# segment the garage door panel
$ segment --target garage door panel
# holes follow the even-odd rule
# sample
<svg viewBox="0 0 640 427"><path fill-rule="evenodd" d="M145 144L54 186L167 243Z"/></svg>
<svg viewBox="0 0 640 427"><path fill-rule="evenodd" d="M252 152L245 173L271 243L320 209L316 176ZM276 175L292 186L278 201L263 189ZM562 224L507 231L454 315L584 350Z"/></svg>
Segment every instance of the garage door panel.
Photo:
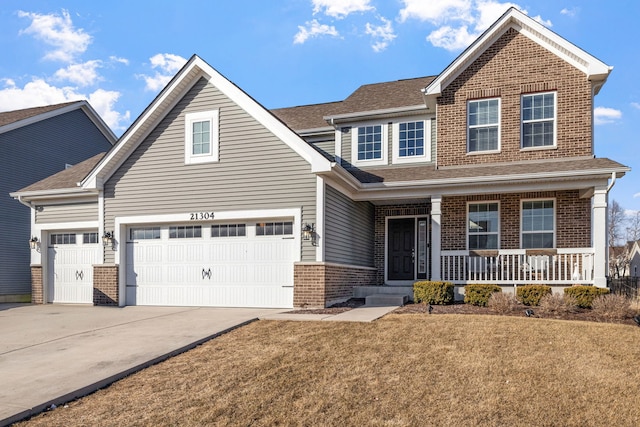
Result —
<svg viewBox="0 0 640 427"><path fill-rule="evenodd" d="M101 254L100 246L96 244L70 244L68 245L57 245L48 248L48 263L49 279L48 288L49 294L48 301L56 303L93 303L93 265L99 263Z"/></svg>

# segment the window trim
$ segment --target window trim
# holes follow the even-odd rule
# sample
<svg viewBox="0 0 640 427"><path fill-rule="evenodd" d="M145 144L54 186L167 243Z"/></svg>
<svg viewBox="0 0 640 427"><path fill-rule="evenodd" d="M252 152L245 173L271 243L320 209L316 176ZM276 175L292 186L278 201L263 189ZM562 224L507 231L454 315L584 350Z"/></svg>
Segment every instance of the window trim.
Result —
<svg viewBox="0 0 640 427"><path fill-rule="evenodd" d="M553 201L553 241L552 248L557 248L557 201L555 197L549 197L547 198L521 199L520 204L520 227L519 225L520 242L519 243L520 249L546 249L544 248L524 248L523 243L523 236L524 232L523 227L524 215L524 203L528 202L545 201ZM528 232L528 234L538 234L547 233L550 231L541 231L537 232Z"/></svg>
<svg viewBox="0 0 640 427"><path fill-rule="evenodd" d="M377 122L368 122L364 123L360 123L354 124L351 128L351 163L355 166L379 166L388 164L388 135L389 131L387 123ZM381 126L381 159L362 160L358 160L358 129L367 126Z"/></svg>
<svg viewBox="0 0 640 427"><path fill-rule="evenodd" d="M557 149L557 124L558 120L557 107L557 102L558 98L557 91L547 91L543 92L524 93L520 95L520 146L521 151L529 151L553 149ZM523 112L524 104L523 99L526 97L538 95L544 95L547 94L554 94L554 106L553 129L553 144L549 145L525 147L524 144L524 129L525 121L523 117L524 116ZM545 119L543 120L528 120L526 123L549 121L551 119Z"/></svg>
<svg viewBox="0 0 640 427"><path fill-rule="evenodd" d="M431 118L419 117L406 117L392 123L392 164L427 162L431 161L431 135L432 131L431 124ZM419 156L401 157L399 152L400 150L400 132L399 128L401 123L409 123L411 122L423 122L424 138L424 154Z"/></svg>
<svg viewBox="0 0 640 427"><path fill-rule="evenodd" d="M219 162L219 109L214 110L204 111L185 114L185 132L184 145L185 165ZM192 154L193 136L192 127L194 123L210 121L210 153L204 154Z"/></svg>
<svg viewBox="0 0 640 427"><path fill-rule="evenodd" d="M492 154L501 152L501 121L502 117L501 110L501 97L492 97L488 98L467 99L466 108L466 154L471 155ZM489 150L482 150L470 151L470 132L471 126L469 123L469 105L475 102L490 101L493 100L498 100L497 138L497 148ZM476 125L472 128L490 127L495 126L492 124L490 125Z"/></svg>
<svg viewBox="0 0 640 427"><path fill-rule="evenodd" d="M501 243L501 205L499 200L484 200L482 201L468 201L466 207L466 246L467 250L485 250L483 249L470 249L469 244L469 239L470 235L469 230L469 208L471 205L492 204L496 204L498 209L497 212L498 217L497 220L497 232L493 233L482 233L487 235L492 234L497 234L497 248L488 250L496 250L500 249Z"/></svg>

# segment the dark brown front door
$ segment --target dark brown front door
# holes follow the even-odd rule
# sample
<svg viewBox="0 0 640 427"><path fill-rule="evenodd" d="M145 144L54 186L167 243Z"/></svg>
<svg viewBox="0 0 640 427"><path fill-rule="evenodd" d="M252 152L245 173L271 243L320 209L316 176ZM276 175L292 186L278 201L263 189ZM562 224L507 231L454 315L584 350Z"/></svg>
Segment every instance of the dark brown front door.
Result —
<svg viewBox="0 0 640 427"><path fill-rule="evenodd" d="M388 223L388 280L414 280L415 242L415 218L407 218L405 219L390 219Z"/></svg>

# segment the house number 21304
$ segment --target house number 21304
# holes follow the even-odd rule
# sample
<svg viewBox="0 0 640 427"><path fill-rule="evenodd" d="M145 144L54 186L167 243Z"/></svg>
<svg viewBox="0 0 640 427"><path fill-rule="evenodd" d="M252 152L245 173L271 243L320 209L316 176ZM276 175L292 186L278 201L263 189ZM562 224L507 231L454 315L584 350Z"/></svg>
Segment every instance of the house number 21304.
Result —
<svg viewBox="0 0 640 427"><path fill-rule="evenodd" d="M190 213L190 220L210 220L214 219L214 213L212 212L197 212L195 213Z"/></svg>

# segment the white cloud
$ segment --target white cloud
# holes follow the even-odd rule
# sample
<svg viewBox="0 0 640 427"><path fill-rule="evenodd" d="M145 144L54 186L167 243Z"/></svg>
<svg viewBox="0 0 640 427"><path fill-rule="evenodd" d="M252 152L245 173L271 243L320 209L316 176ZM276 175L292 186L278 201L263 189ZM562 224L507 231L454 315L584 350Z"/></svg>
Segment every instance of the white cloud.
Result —
<svg viewBox="0 0 640 427"><path fill-rule="evenodd" d="M66 68L60 69L54 74L53 78L62 81L68 81L83 87L89 86L95 84L100 79L96 69L102 66L102 61L98 60L91 60L84 63L70 65Z"/></svg>
<svg viewBox="0 0 640 427"><path fill-rule="evenodd" d="M379 17L383 24L378 26L367 23L365 33L372 36L375 41L372 47L375 52L380 52L384 50L388 47L389 43L393 41L397 37L394 32L391 21L388 20L383 17Z"/></svg>
<svg viewBox="0 0 640 427"><path fill-rule="evenodd" d="M552 21L548 20L545 20L539 15L536 16L531 18L533 19L539 23L547 27L551 27L553 26Z"/></svg>
<svg viewBox="0 0 640 427"><path fill-rule="evenodd" d="M477 11L476 18L474 21L475 25L475 31L478 37L482 32L488 28L502 15L511 7L517 8L526 14L527 12L518 5L514 3L508 2L503 3L496 1L489 0L487 1L478 1L476 4Z"/></svg>
<svg viewBox="0 0 640 427"><path fill-rule="evenodd" d="M359 12L363 12L375 10L375 8L370 4L370 0L312 0L313 6L313 14L323 13L328 16L341 19L352 13Z"/></svg>
<svg viewBox="0 0 640 427"><path fill-rule="evenodd" d="M110 56L109 59L110 61L124 64L125 65L129 65L129 60L125 58L122 58L114 56Z"/></svg>
<svg viewBox="0 0 640 427"><path fill-rule="evenodd" d="M639 193L635 193L633 196L633 198L639 198L640 196L640 191Z"/></svg>
<svg viewBox="0 0 640 427"><path fill-rule="evenodd" d="M579 9L580 8L574 7L570 9L566 8L563 8L560 12L561 14L566 15L570 17L574 17L578 13Z"/></svg>
<svg viewBox="0 0 640 427"><path fill-rule="evenodd" d="M636 102L631 102L630 104L633 108L638 109L640 110L640 103Z"/></svg>
<svg viewBox="0 0 640 427"><path fill-rule="evenodd" d="M299 30L297 34L294 37L294 44L302 44L306 42L309 38L316 37L323 35L328 35L332 36L337 37L339 34L335 27L324 24L320 24L315 18L314 20L305 22L306 27L298 26Z"/></svg>
<svg viewBox="0 0 640 427"><path fill-rule="evenodd" d="M411 18L417 19L421 21L427 21L437 25L452 19L463 20L471 20L469 13L471 6L471 0L434 0L430 1L418 0L401 0L404 4L404 8L400 10L399 17L401 23Z"/></svg>
<svg viewBox="0 0 640 427"><path fill-rule="evenodd" d="M443 26L428 35L427 40L436 47L440 47L450 51L453 51L463 49L470 45L477 37L477 34L469 34L467 26L457 27L459 28L453 28L449 26Z"/></svg>
<svg viewBox="0 0 640 427"><path fill-rule="evenodd" d="M61 14L54 14L44 15L36 13L22 11L18 11L18 17L27 18L31 20L31 24L27 28L20 31L20 34L25 34L32 35L39 40L54 48L45 55L44 59L70 62L79 55L85 52L92 40L91 36L85 33L83 29L78 29L74 28L69 12L63 9Z"/></svg>
<svg viewBox="0 0 640 427"><path fill-rule="evenodd" d="M594 110L594 125L600 125L613 123L618 120L622 117L622 111L611 108L605 107L596 107Z"/></svg>
<svg viewBox="0 0 640 427"><path fill-rule="evenodd" d="M130 122L130 111L127 111L123 114L115 110L114 107L121 94L116 91L107 91L102 89L98 89L89 95L88 100L91 105L106 123L114 130L123 130L125 124Z"/></svg>
<svg viewBox="0 0 640 427"><path fill-rule="evenodd" d="M163 88L184 65L187 61L186 59L178 55L165 53L166 54L157 54L150 58L151 67L157 71L152 75L142 75L138 76L145 80L146 85L145 90L158 91Z"/></svg>

